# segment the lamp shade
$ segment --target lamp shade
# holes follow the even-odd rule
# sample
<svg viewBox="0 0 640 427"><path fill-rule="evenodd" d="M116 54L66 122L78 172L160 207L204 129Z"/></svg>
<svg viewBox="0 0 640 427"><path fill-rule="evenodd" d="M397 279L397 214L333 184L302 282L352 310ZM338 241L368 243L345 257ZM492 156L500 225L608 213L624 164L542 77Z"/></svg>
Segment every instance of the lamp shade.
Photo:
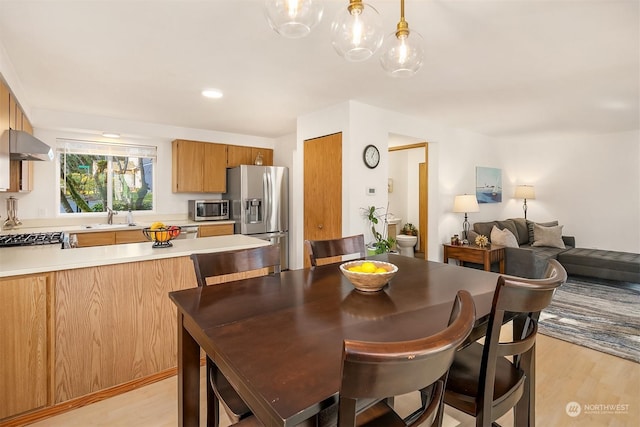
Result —
<svg viewBox="0 0 640 427"><path fill-rule="evenodd" d="M516 185L515 193L514 197L520 199L527 199L531 200L535 199L535 191L533 186L529 185L518 185L517 187Z"/></svg>
<svg viewBox="0 0 640 427"><path fill-rule="evenodd" d="M479 207L476 196L472 195L465 194L455 196L453 210L454 213L458 213L479 212Z"/></svg>

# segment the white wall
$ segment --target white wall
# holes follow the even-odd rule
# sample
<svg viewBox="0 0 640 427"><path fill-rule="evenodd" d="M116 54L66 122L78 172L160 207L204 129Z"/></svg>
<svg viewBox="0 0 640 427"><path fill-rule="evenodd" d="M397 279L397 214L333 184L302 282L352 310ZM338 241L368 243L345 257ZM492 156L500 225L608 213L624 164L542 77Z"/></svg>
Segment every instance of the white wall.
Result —
<svg viewBox="0 0 640 427"><path fill-rule="evenodd" d="M221 194L185 193L172 193L171 188L171 141L178 138L229 144L270 148L274 148L275 140L268 138L170 126L113 119L104 117L65 113L33 109L34 135L55 149L57 145L57 138L80 139L95 141L111 141L134 144L157 146L158 153L154 191L156 203L156 211L152 213L136 213L136 218L159 215L187 215L187 200L195 198L220 198ZM57 163L53 162L34 162L34 190L29 193L10 194L19 199L19 218L27 225L30 219L41 221L60 218L58 200L56 191ZM120 133L122 137L114 141L101 136L102 130ZM284 154L276 151L278 160L285 159ZM97 212L96 216L105 216Z"/></svg>

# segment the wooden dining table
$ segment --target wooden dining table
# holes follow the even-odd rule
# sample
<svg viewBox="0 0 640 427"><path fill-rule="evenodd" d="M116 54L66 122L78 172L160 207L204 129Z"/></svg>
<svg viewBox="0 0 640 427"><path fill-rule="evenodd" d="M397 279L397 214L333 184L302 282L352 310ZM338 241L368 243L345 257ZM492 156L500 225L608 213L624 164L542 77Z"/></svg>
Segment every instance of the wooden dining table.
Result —
<svg viewBox="0 0 640 427"><path fill-rule="evenodd" d="M391 254L369 257L398 265L398 272L381 291L370 293L358 292L340 272L339 263L310 269L288 270L279 274L172 292L168 295L177 307L178 323L178 405L180 426L199 426L200 374L201 348L210 357L265 426L293 426L306 423L338 401L343 340L390 341L410 340L431 335L442 330L447 326L453 302L457 292L462 289L469 291L474 298L477 320L489 315L498 274L479 270Z"/></svg>

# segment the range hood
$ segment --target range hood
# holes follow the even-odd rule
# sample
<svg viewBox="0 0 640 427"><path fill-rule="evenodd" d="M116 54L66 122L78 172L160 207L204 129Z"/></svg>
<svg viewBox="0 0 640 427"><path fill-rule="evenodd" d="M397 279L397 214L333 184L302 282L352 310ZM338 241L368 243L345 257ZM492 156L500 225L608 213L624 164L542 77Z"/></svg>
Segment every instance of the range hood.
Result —
<svg viewBox="0 0 640 427"><path fill-rule="evenodd" d="M9 129L9 146L10 160L46 161L50 161L53 160L54 156L53 150L48 145L26 132Z"/></svg>

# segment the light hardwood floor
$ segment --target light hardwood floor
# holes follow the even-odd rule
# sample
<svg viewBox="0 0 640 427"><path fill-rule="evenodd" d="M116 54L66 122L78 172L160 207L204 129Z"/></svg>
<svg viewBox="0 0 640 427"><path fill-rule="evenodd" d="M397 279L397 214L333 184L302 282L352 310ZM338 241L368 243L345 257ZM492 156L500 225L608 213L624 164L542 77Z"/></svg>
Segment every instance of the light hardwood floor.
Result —
<svg viewBox="0 0 640 427"><path fill-rule="evenodd" d="M640 364L622 359L542 335L538 335L537 362L536 425L545 427L638 426L640 418ZM32 424L38 427L126 427L130 426L145 427L172 427L177 425L177 385L176 376L154 384ZM464 427L475 425L474 419L446 406L445 427L457 426ZM566 407L570 402L579 403L582 413L576 417L567 416ZM415 396L404 396L395 400L399 407L408 406ZM504 427L512 427L512 417L508 414L498 421ZM201 426L205 425L205 400L201 400ZM619 413L610 412L604 405L618 405ZM223 417L221 427L230 425L228 420ZM204 373L201 393L204 398ZM585 413L587 408L592 413Z"/></svg>

